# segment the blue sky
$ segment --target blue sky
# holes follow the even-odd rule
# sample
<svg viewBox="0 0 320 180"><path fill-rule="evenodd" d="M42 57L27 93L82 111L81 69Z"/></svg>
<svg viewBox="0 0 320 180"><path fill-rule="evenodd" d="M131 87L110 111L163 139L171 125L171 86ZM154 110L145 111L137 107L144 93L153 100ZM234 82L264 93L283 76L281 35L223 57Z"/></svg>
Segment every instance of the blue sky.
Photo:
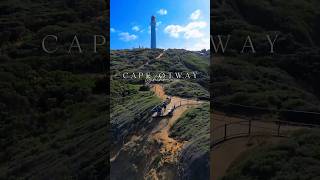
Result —
<svg viewBox="0 0 320 180"><path fill-rule="evenodd" d="M209 49L210 45L210 0L111 0L110 23L110 31L111 49L124 49L142 46L149 48L150 46L150 20L152 15L156 16L157 24L157 47L166 49L169 48L181 48L191 50Z"/></svg>

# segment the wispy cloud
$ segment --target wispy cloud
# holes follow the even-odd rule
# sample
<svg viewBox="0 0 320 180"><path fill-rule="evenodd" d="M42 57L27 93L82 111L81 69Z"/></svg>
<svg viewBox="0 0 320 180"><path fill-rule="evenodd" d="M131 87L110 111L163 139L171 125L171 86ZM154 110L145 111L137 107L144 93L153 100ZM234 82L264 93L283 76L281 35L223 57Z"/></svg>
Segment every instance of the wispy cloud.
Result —
<svg viewBox="0 0 320 180"><path fill-rule="evenodd" d="M165 33L170 34L168 35L174 38L179 38L181 33L182 34L185 39L196 38L200 38L204 36L204 34L200 30L206 27L207 27L207 23L203 21L193 21L195 22L191 22L185 26L177 25L168 25L164 30Z"/></svg>
<svg viewBox="0 0 320 180"><path fill-rule="evenodd" d="M156 12L161 15L165 15L169 12L165 9L161 9Z"/></svg>
<svg viewBox="0 0 320 180"><path fill-rule="evenodd" d="M191 12L190 19L193 20L198 20L200 18L201 14L201 10L199 9L195 10L192 14Z"/></svg>
<svg viewBox="0 0 320 180"><path fill-rule="evenodd" d="M115 32L117 31L113 28L110 28L110 32L114 33Z"/></svg>
<svg viewBox="0 0 320 180"><path fill-rule="evenodd" d="M127 42L135 40L139 37L133 34L129 34L128 32L122 32L120 33L119 34L120 40Z"/></svg>
<svg viewBox="0 0 320 180"><path fill-rule="evenodd" d="M133 25L132 30L137 32L140 31L140 27L138 26L134 26Z"/></svg>
<svg viewBox="0 0 320 180"><path fill-rule="evenodd" d="M191 44L188 46L188 45L184 48L191 50L199 50L206 49L210 49L210 38L208 37L204 37L202 38L196 41L198 42L195 42L197 43Z"/></svg>
<svg viewBox="0 0 320 180"><path fill-rule="evenodd" d="M168 25L164 30L164 32L168 34L172 37L177 38L181 35L179 34L184 31L184 28L182 26L178 25Z"/></svg>

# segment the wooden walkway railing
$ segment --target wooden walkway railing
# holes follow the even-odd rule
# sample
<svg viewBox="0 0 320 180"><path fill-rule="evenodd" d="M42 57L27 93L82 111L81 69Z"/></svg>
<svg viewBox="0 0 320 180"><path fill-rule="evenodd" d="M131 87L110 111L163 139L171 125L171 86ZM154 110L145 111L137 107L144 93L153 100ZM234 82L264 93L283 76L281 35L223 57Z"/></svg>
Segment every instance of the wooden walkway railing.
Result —
<svg viewBox="0 0 320 180"><path fill-rule="evenodd" d="M174 111L177 108L183 106L193 105L197 105L201 104L201 101L193 100L182 100L177 102L172 104L173 105L167 106L167 107L163 113L159 115L153 115L153 117L164 117L171 116L170 111ZM155 113L157 113L156 111Z"/></svg>
<svg viewBox="0 0 320 180"><path fill-rule="evenodd" d="M210 147L213 148L218 145L226 141L237 138L255 136L263 136L284 137L288 137L290 131L294 130L312 128L320 128L320 125L314 124L310 124L295 122L276 120L271 121L269 120L247 119L247 120L244 119L236 121L225 123L223 125L223 119L216 119L213 119L213 124L216 121L222 121L218 124L222 124L213 128L211 131L212 133ZM219 116L223 118L224 115L219 115Z"/></svg>

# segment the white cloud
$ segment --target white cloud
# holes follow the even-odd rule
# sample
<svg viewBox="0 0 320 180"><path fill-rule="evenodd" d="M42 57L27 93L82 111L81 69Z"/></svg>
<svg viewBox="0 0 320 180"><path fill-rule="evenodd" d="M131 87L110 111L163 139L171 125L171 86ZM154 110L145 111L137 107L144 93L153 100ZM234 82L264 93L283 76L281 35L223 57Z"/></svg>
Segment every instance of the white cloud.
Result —
<svg viewBox="0 0 320 180"><path fill-rule="evenodd" d="M161 15L166 15L168 13L166 9L161 9L156 12Z"/></svg>
<svg viewBox="0 0 320 180"><path fill-rule="evenodd" d="M201 14L201 11L202 10L198 9L197 10L193 12L190 16L190 19L193 20L198 20L200 18Z"/></svg>
<svg viewBox="0 0 320 180"><path fill-rule="evenodd" d="M204 36L202 32L200 30L196 29L192 29L190 30L186 32L185 32L184 36L186 39L195 38L200 38Z"/></svg>
<svg viewBox="0 0 320 180"><path fill-rule="evenodd" d="M184 36L186 39L193 38L199 38L204 36L202 32L199 30L205 28L207 25L207 23L203 21L199 21L197 22L192 22L188 24L185 28L185 32Z"/></svg>
<svg viewBox="0 0 320 180"><path fill-rule="evenodd" d="M115 32L117 31L113 28L110 28L110 32L114 33Z"/></svg>
<svg viewBox="0 0 320 180"><path fill-rule="evenodd" d="M140 29L139 26L134 26L133 25L132 30L137 32L141 30Z"/></svg>
<svg viewBox="0 0 320 180"><path fill-rule="evenodd" d="M179 25L169 25L165 28L164 32L168 34L172 37L177 38L181 35L179 34L184 31L184 27L183 27Z"/></svg>
<svg viewBox="0 0 320 180"><path fill-rule="evenodd" d="M156 22L156 26L160 26L162 23L162 21L158 21L160 22Z"/></svg>
<svg viewBox="0 0 320 180"><path fill-rule="evenodd" d="M132 41L138 38L139 37L133 34L129 34L128 32L121 32L123 33L119 33L120 39L121 40L128 42L128 41Z"/></svg>
<svg viewBox="0 0 320 180"><path fill-rule="evenodd" d="M206 49L210 49L210 38L208 37L204 38L201 38L200 40L188 47L186 47L186 49L193 50L199 50Z"/></svg>
<svg viewBox="0 0 320 180"><path fill-rule="evenodd" d="M185 26L177 25L168 25L164 30L164 32L170 35L171 37L178 38L180 37L180 34L184 34L183 35L185 39L196 38L200 38L204 36L204 34L200 30L206 27L207 27L207 23L203 21L193 21L195 22L191 22Z"/></svg>

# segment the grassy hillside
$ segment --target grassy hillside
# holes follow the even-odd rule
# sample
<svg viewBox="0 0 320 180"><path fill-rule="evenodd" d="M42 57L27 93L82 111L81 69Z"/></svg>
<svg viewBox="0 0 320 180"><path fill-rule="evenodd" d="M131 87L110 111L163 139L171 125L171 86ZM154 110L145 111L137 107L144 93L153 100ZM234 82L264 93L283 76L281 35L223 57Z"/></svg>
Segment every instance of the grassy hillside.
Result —
<svg viewBox="0 0 320 180"><path fill-rule="evenodd" d="M236 180L240 179L251 180L287 179L285 180L300 179L317 179L320 177L319 170L320 165L319 154L319 131L313 130L315 131L301 131L294 134L288 139L276 144L270 145L266 145L262 147L258 147L246 153L247 155L239 159L233 165L228 171L227 175L222 180Z"/></svg>
<svg viewBox="0 0 320 180"><path fill-rule="evenodd" d="M210 116L209 118L210 111L209 104L205 104L187 111L180 119L176 122L171 130L170 136L187 141L188 142L182 153L181 165L184 170L183 174L183 178L190 179L207 179L210 175L209 176L210 159L209 155L210 143Z"/></svg>
<svg viewBox="0 0 320 180"><path fill-rule="evenodd" d="M170 95L178 96L182 97L191 98L204 99L208 100L209 98L209 92L203 87L199 84L197 83L191 82L188 80L184 80L180 81L175 81L167 84L165 87L166 92Z"/></svg>
<svg viewBox="0 0 320 180"><path fill-rule="evenodd" d="M141 85L134 85L119 81L111 81L111 98L110 121L112 136L112 144L122 143L124 139L125 139L133 133L137 131L141 131L141 127L147 129L151 116L150 112L152 108L161 103L161 100L157 97L150 91L144 91L140 89Z"/></svg>
<svg viewBox="0 0 320 180"><path fill-rule="evenodd" d="M320 111L320 102L318 96L310 91L310 89L302 86L302 82L292 76L282 68L273 64L277 59L270 58L248 57L225 57L220 64L213 65L212 70L214 75L213 80L213 92L216 98L221 101L268 108L285 109L291 109L313 111ZM263 62L268 63L266 66Z"/></svg>
<svg viewBox="0 0 320 180"><path fill-rule="evenodd" d="M108 146L107 133L108 123L105 115L108 111L108 106L106 92L107 87L105 83L107 79L105 75L104 62L107 55L104 49L99 49L100 54L92 52L93 34L107 34L107 29L100 26L102 22L106 23L106 1L90 0L72 1L74 0L38 1L26 0L0 1L0 75L0 108L1 128L0 179L59 179L74 178L81 179L106 178L108 169L107 154ZM45 53L41 47L42 39L49 34L57 35L58 39L57 45L58 51L51 54ZM83 54L73 51L69 55L68 50L74 35L78 35Z"/></svg>
<svg viewBox="0 0 320 180"><path fill-rule="evenodd" d="M145 77L135 78L123 79L123 73L131 74L135 72L136 76L140 72L144 73L149 72L156 74L160 72L188 72L197 71L199 74L197 79L190 79L159 82L165 84L165 90L167 94L190 98L208 99L208 83L206 82L208 78L207 68L209 64L209 57L195 52L177 49L170 49L165 51L160 49L153 50L147 49L134 49L132 50L115 50L111 51L111 72L112 76L111 87L111 111L112 109L111 120L112 126L116 129L123 125L124 121L130 122L135 115L130 113L147 113L146 110L149 110L159 102L148 89L146 90L141 90L142 86L145 82ZM160 53L164 53L162 57L156 60ZM122 115L122 114L129 117L116 117ZM151 82L154 83L160 83L158 82Z"/></svg>
<svg viewBox="0 0 320 180"><path fill-rule="evenodd" d="M320 74L320 67L319 20L320 14L319 1L313 0L308 1L302 0L287 1L283 0L258 0L254 1L246 0L218 0L213 5L212 27L214 35L230 35L229 48L226 53L217 53L212 59L212 67L211 85L214 95L214 99L223 103L214 103L213 107L226 112L241 113L251 117L253 110L258 117L266 113L274 117L286 120L308 123L320 123L320 118L317 114L311 117L300 112L283 114L278 114L276 110L291 110L320 112L320 87L318 81ZM291 137L275 144L266 144L260 145L238 157L229 168L223 180L256 180L283 179L287 180L300 179L319 179L318 130L295 132ZM251 36L256 53L252 54L247 52L242 55L241 50L248 35ZM270 55L270 47L266 38L267 33L273 38L278 34L278 39L275 44L275 53ZM273 109L268 111L240 106L234 104ZM232 102L233 105L225 105Z"/></svg>
<svg viewBox="0 0 320 180"><path fill-rule="evenodd" d="M306 1L300 0L290 1L280 0L276 1L260 0L256 1L240 0L225 0L214 3L212 11L216 16L212 18L212 27L214 35L232 35L229 44L229 48L225 54L217 53L213 59L211 83L214 96L217 100L229 103L235 103L260 107L265 108L302 110L311 111L320 111L320 105L319 84L317 80L320 76L319 56L320 52L319 39L320 37L318 33L320 12L318 1ZM240 54L245 39L249 34L251 37L257 54ZM270 48L266 40L265 34L271 35L274 39L276 33L279 35L275 47L275 54L269 55Z"/></svg>
<svg viewBox="0 0 320 180"><path fill-rule="evenodd" d="M166 156L170 157L170 151L167 155L159 152L159 148L162 146L161 142L155 142L152 137L164 125L165 119L151 118L150 110L161 103L160 99L155 96L145 84L145 77L133 79L123 79L123 73L131 74L140 72L145 73L150 72L155 74L162 72L190 72L195 71L199 73L197 79L176 79L172 81L156 82L151 82L163 84L167 95L172 95L187 98L209 100L208 85L208 78L209 56L195 52L178 49L161 50L161 49L152 50L148 49L134 49L132 50L117 50L111 51L111 72L112 76L111 85L111 124L113 151L120 153L116 160L111 164L111 172L114 178L122 178L130 176L133 179L137 179L149 172L150 168L157 169L160 175L169 178L171 177L164 174L173 169L180 169L174 164L168 164L165 161ZM189 111L175 124L170 135L175 139L189 141L188 145L184 148L179 156L178 166L184 167L184 172L174 172L183 178L196 179L200 177L199 173L203 179L209 178L209 104L198 107ZM196 134L190 135L193 132L199 132ZM161 54L161 58L156 58Z"/></svg>
<svg viewBox="0 0 320 180"><path fill-rule="evenodd" d="M208 93L209 85L208 87L209 76L208 72L209 62L209 55L202 55L198 52L187 51L180 49L170 49L165 51L160 49L155 50L145 49L137 49L133 50L117 50L111 51L111 70L112 78L115 80L123 79L123 73L128 73L129 77L134 72L137 76L139 72L145 73L150 72L156 75L162 72L173 72L171 73L180 72L197 72L197 79L187 79L180 81L171 81L159 82L162 83L167 84L166 89L167 93L173 95L178 95L184 97L195 97L205 99L209 99ZM145 79L143 76L142 78L130 79L125 79L126 82L134 84L143 84ZM163 57L157 59L155 58L164 51ZM152 83L158 83L157 81Z"/></svg>
<svg viewBox="0 0 320 180"><path fill-rule="evenodd" d="M203 83L208 79L207 71L203 72L206 64L208 68L209 62L209 56L203 56L196 52L177 49L170 49L165 51L160 49L153 50L147 49L134 49L132 50L115 50L111 51L111 72L112 76L111 85L111 125L113 130L121 128L128 130L133 123L135 127L143 126L143 120L137 124L134 120L135 117L139 119L142 113L145 120L149 117L148 111L160 102L150 91L141 89L145 82L145 77L135 78L123 79L123 73L128 73L129 77L134 72L137 76L139 72L145 73L150 72L156 74L162 72L187 72L196 71L200 73L197 79L191 79L170 81L160 82L165 84L165 91L170 95L176 95L189 98L204 98L208 99L208 85ZM192 66L185 65L187 61L194 61ZM162 57L158 59L156 59L163 51L164 53ZM187 58L189 56L193 58L191 60Z"/></svg>
<svg viewBox="0 0 320 180"><path fill-rule="evenodd" d="M174 137L188 141L194 140L200 138L198 139L204 138L202 137L208 138L209 132L209 126L210 122L209 113L209 104L207 103L205 104L187 111L180 119L176 122L171 130L171 136ZM208 144L203 148L203 149L207 148Z"/></svg>

